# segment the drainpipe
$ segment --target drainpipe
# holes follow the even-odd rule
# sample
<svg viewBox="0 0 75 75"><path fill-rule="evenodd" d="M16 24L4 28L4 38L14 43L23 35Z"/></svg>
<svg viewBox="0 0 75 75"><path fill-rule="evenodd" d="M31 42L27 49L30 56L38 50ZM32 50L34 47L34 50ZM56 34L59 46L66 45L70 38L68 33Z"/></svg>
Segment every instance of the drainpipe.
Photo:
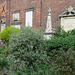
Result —
<svg viewBox="0 0 75 75"><path fill-rule="evenodd" d="M9 24L10 27L10 12L11 7L10 9L11 4L11 0L7 0L7 9L5 9L9 11L6 13L9 13L7 16L9 16L9 22L8 20Z"/></svg>
<svg viewBox="0 0 75 75"><path fill-rule="evenodd" d="M42 0L40 2L40 30L41 28L42 24L41 20L42 22Z"/></svg>
<svg viewBox="0 0 75 75"><path fill-rule="evenodd" d="M9 25L10 23L10 14L11 4L11 0L9 0Z"/></svg>

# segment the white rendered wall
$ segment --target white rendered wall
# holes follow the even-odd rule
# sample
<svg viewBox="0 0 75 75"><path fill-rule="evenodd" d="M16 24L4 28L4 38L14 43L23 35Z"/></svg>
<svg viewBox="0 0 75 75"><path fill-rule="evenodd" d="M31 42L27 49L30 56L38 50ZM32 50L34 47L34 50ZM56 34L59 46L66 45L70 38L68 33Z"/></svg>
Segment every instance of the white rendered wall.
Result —
<svg viewBox="0 0 75 75"><path fill-rule="evenodd" d="M75 16L71 17L65 17L61 18L61 27L66 31L73 30L75 27Z"/></svg>

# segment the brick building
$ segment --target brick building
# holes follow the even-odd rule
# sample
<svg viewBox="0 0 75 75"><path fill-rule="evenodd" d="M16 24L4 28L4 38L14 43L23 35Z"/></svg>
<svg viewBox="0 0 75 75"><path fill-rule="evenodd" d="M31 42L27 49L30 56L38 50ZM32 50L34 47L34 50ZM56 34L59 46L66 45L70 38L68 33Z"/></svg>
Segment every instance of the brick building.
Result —
<svg viewBox="0 0 75 75"><path fill-rule="evenodd" d="M46 27L47 23L48 13L49 15L48 9L51 8L50 15L51 13L51 23L52 29L56 28L56 27L61 25L59 15L65 11L67 11L67 12L63 14L69 13L68 12L67 10L69 6L73 6L71 7L75 8L75 0L0 0L0 20L1 22L2 20L2 24L0 21L0 29L2 31L4 27L9 26L11 25L15 27L20 28L20 25L28 26L28 25L34 28L42 29L44 31ZM73 11L73 15L75 14ZM62 15L61 16L62 18Z"/></svg>

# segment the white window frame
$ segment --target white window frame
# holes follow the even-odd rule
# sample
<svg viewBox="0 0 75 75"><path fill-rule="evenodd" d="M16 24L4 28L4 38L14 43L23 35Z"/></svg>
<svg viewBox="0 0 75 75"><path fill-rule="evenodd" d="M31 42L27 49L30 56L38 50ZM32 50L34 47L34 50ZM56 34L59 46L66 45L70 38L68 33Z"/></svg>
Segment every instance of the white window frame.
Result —
<svg viewBox="0 0 75 75"><path fill-rule="evenodd" d="M28 27L28 26L32 27L33 23L33 11L31 9L30 11L26 11L25 17L26 16L25 22L25 26Z"/></svg>
<svg viewBox="0 0 75 75"><path fill-rule="evenodd" d="M5 28L5 24L1 24L1 33Z"/></svg>
<svg viewBox="0 0 75 75"><path fill-rule="evenodd" d="M19 21L20 19L20 15L18 11L17 13L13 13L13 21Z"/></svg>

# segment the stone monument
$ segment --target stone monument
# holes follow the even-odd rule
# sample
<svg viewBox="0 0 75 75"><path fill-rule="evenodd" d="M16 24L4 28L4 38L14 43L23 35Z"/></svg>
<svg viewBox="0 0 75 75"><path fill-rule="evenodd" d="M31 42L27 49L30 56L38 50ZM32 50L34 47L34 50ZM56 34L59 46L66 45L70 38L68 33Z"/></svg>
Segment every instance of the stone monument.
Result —
<svg viewBox="0 0 75 75"><path fill-rule="evenodd" d="M45 31L45 35L44 35L46 39L50 39L50 38L52 35L52 29L51 16L51 8L49 8L48 11L49 13L47 19L47 23Z"/></svg>
<svg viewBox="0 0 75 75"><path fill-rule="evenodd" d="M52 32L52 28L51 17L51 8L49 8L48 12L49 12L47 20L47 24L46 27L45 32L48 33Z"/></svg>
<svg viewBox="0 0 75 75"><path fill-rule="evenodd" d="M61 20L61 29L62 27L64 31L65 29L66 33L67 31L71 31L71 30L75 29L75 9L72 9L74 8L70 5L68 9L66 10L68 11L65 11L60 15L59 16Z"/></svg>

